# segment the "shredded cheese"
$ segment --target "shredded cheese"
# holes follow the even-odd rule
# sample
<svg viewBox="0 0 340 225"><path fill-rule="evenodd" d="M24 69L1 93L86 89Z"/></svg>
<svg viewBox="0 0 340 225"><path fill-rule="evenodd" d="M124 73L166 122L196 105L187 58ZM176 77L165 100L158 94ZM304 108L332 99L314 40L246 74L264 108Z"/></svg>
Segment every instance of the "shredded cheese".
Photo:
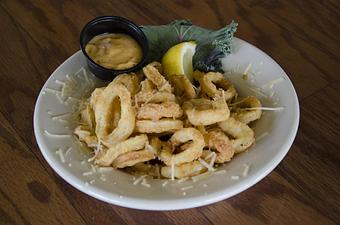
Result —
<svg viewBox="0 0 340 225"><path fill-rule="evenodd" d="M257 94L262 96L263 97L268 98L268 96L259 90L251 87L248 87L250 90Z"/></svg>
<svg viewBox="0 0 340 225"><path fill-rule="evenodd" d="M62 163L65 163L65 160L64 155L62 149L59 148L56 152L56 154L58 154L60 159Z"/></svg>
<svg viewBox="0 0 340 225"><path fill-rule="evenodd" d="M215 162L217 154L214 152L213 153L212 158L209 164L209 167L213 168L213 166Z"/></svg>
<svg viewBox="0 0 340 225"><path fill-rule="evenodd" d="M253 107L249 108L243 108L246 110L260 110L275 111L280 111L284 109L284 107Z"/></svg>
<svg viewBox="0 0 340 225"><path fill-rule="evenodd" d="M142 180L142 181L141 185L145 187L149 188L152 186L148 183L147 182L145 178Z"/></svg>
<svg viewBox="0 0 340 225"><path fill-rule="evenodd" d="M95 180L94 179L89 182L91 184L95 183Z"/></svg>
<svg viewBox="0 0 340 225"><path fill-rule="evenodd" d="M93 172L92 171L89 171L85 172L81 175L85 176L89 176L93 174Z"/></svg>
<svg viewBox="0 0 340 225"><path fill-rule="evenodd" d="M66 156L71 152L72 148L73 147L70 147L66 150L65 155Z"/></svg>
<svg viewBox="0 0 340 225"><path fill-rule="evenodd" d="M174 180L175 169L174 162L174 156L172 156L171 161L171 180Z"/></svg>
<svg viewBox="0 0 340 225"><path fill-rule="evenodd" d="M208 187L208 185L204 183L203 186L204 188Z"/></svg>
<svg viewBox="0 0 340 225"><path fill-rule="evenodd" d="M182 178L177 181L178 185L180 183L182 183L188 180L189 178L187 176L186 178Z"/></svg>
<svg viewBox="0 0 340 225"><path fill-rule="evenodd" d="M285 78L281 77L279 78L278 78L274 80L270 81L262 86L262 88L270 87L268 88L272 89L274 86L274 85L283 81L285 80L283 79Z"/></svg>
<svg viewBox="0 0 340 225"><path fill-rule="evenodd" d="M143 175L141 176L134 181L133 184L134 185L136 185L142 181L147 175Z"/></svg>
<svg viewBox="0 0 340 225"><path fill-rule="evenodd" d="M183 191L188 190L193 188L193 186L191 184L190 186L182 187L181 190Z"/></svg>
<svg viewBox="0 0 340 225"><path fill-rule="evenodd" d="M203 159L199 158L198 160L202 165L208 169L208 171L213 171L216 170L205 161Z"/></svg>
<svg viewBox="0 0 340 225"><path fill-rule="evenodd" d="M60 138L71 137L71 135L69 134L53 134L46 130L44 130L44 133L49 136L52 137Z"/></svg>
<svg viewBox="0 0 340 225"><path fill-rule="evenodd" d="M113 170L113 168L111 167L99 167L98 171L101 173L106 172L112 172Z"/></svg>
<svg viewBox="0 0 340 225"><path fill-rule="evenodd" d="M219 175L227 173L226 172L226 170L221 170L217 171L213 173L215 175Z"/></svg>
<svg viewBox="0 0 340 225"><path fill-rule="evenodd" d="M248 175L250 169L250 165L246 164L244 164L244 168L245 167L243 171L242 176L245 177Z"/></svg>
<svg viewBox="0 0 340 225"><path fill-rule="evenodd" d="M164 187L168 184L169 180L167 180L162 183L162 187Z"/></svg>
<svg viewBox="0 0 340 225"><path fill-rule="evenodd" d="M186 192L182 192L182 195L185 196L186 194Z"/></svg>
<svg viewBox="0 0 340 225"><path fill-rule="evenodd" d="M192 177L193 182L197 182L198 181L206 178L212 175L211 174L209 171L206 172Z"/></svg>
<svg viewBox="0 0 340 225"><path fill-rule="evenodd" d="M252 62L251 64L250 62L243 73L243 75L247 75L250 70L252 66Z"/></svg>
<svg viewBox="0 0 340 225"><path fill-rule="evenodd" d="M263 133L254 139L257 141L258 141L269 135L269 133L267 132L265 132Z"/></svg>
<svg viewBox="0 0 340 225"><path fill-rule="evenodd" d="M231 176L231 179L234 180L239 180L239 176Z"/></svg>

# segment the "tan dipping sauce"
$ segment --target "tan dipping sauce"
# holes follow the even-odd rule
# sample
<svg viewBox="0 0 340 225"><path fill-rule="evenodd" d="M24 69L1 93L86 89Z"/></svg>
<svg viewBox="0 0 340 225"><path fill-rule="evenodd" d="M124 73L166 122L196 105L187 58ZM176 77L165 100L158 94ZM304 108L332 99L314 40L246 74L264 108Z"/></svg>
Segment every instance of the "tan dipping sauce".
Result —
<svg viewBox="0 0 340 225"><path fill-rule="evenodd" d="M142 50L138 43L133 38L128 35L119 33L112 33L110 34L105 34L96 36L92 39L88 43L85 48L86 53L90 56L90 58L98 64L106 68L111 69L118 70L122 70L130 68L136 65L141 61L142 57Z"/></svg>

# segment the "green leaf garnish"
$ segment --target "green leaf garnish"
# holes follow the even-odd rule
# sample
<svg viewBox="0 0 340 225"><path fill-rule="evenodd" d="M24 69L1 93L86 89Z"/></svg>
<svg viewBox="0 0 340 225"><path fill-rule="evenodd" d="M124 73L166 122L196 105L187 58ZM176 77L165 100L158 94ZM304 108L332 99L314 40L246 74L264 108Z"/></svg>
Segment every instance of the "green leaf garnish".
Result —
<svg viewBox="0 0 340 225"><path fill-rule="evenodd" d="M221 58L231 53L231 43L238 24L233 21L227 26L215 31L193 25L190 20L176 20L166 25L154 26L141 26L148 40L149 44L149 51L148 62L155 61L155 60L160 61L162 57L169 48L179 43L187 41L195 41L197 44L195 53L193 57L193 68L206 72L211 71L222 71Z"/></svg>

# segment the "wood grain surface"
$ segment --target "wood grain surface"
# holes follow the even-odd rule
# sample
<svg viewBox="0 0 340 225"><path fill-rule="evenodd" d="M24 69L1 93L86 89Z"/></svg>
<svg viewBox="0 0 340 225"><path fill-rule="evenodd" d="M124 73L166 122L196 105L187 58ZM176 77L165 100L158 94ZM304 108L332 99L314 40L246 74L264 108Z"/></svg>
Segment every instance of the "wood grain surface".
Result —
<svg viewBox="0 0 340 225"><path fill-rule="evenodd" d="M98 0L70 1L42 0L1 0L0 5L0 186L0 224L47 224L51 225L58 224L118 224L184 224L201 225L212 224L340 224L340 60L340 0L321 1L307 0L276 0L200 1L188 0L164 1L134 0L128 1ZM301 119L298 133L294 143L288 154L275 170L263 180L248 190L232 198L207 206L188 210L160 212L133 210L105 203L83 194L63 181L49 166L42 156L37 146L33 132L32 117L36 98L43 84L58 65L79 49L79 33L83 26L93 18L102 15L117 15L125 17L139 24L163 24L175 19L188 18L195 24L210 28L219 28L234 19L239 23L237 36L259 47L280 63L293 82L298 94L301 110Z"/></svg>

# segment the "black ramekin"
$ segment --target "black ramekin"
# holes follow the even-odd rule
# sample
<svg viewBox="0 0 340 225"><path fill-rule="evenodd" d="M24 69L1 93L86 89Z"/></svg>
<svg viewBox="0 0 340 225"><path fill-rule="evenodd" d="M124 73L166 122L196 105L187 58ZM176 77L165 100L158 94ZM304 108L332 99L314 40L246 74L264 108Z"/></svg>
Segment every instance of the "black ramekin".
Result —
<svg viewBox="0 0 340 225"><path fill-rule="evenodd" d="M148 42L146 37L142 30L134 23L124 18L116 16L102 16L94 19L87 23L81 32L80 37L80 43L81 49L87 60L88 65L89 69L93 74L99 78L104 80L109 81L113 80L118 74L134 72L142 68L142 67L146 62L148 51ZM85 50L86 44L94 37L101 34L105 34L106 33L123 33L129 35L134 38L141 47L143 52L143 56L140 62L135 66L131 68L123 70L119 70L107 69L96 63L89 57Z"/></svg>

